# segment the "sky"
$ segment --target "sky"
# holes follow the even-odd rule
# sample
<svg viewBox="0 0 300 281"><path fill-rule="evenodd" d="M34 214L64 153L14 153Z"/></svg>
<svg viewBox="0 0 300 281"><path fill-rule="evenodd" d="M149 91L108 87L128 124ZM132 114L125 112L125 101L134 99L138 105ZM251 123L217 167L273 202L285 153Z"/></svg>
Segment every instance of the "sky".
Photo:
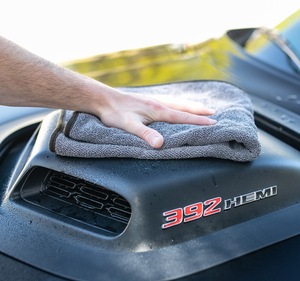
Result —
<svg viewBox="0 0 300 281"><path fill-rule="evenodd" d="M0 34L42 57L57 63L109 52L168 43L195 43L214 37L220 37L227 29L264 26L272 28L300 8L299 0L287 0L283 1L269 0L253 0L249 1L233 0L213 0L207 1L197 0L153 0L149 1L125 0L87 0L83 1L73 0L0 0Z"/></svg>

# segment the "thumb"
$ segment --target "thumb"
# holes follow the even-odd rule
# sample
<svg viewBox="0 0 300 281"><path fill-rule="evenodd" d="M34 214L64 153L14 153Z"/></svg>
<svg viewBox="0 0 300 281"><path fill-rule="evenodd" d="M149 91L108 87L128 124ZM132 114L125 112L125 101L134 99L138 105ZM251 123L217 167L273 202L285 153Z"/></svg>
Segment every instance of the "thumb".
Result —
<svg viewBox="0 0 300 281"><path fill-rule="evenodd" d="M162 146L164 139L163 141L163 136L155 130L148 127L142 123L134 123L136 124L132 124L131 128L127 131L139 137L145 141L151 146L154 148L159 148Z"/></svg>

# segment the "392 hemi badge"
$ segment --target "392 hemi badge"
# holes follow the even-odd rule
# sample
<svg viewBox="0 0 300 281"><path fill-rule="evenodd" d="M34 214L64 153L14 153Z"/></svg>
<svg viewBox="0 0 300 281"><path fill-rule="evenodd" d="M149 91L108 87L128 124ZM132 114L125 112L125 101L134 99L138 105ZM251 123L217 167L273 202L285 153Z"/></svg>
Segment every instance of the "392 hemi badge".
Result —
<svg viewBox="0 0 300 281"><path fill-rule="evenodd" d="M222 197L216 197L202 202L200 202L189 205L182 208L179 208L164 212L163 215L165 218L166 223L162 225L162 229L167 229L167 228L181 224L183 222L185 223L221 212L221 207ZM237 196L232 199L228 199L224 200L223 210L225 211L231 209L231 207L236 207L263 199L273 196L277 195L277 185L242 195Z"/></svg>

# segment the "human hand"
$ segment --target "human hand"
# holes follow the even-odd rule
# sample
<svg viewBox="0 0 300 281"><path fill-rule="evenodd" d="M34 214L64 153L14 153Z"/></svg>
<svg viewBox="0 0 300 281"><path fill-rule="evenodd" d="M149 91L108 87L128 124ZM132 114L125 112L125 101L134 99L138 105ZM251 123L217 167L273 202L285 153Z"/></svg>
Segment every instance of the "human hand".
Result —
<svg viewBox="0 0 300 281"><path fill-rule="evenodd" d="M200 115L212 115L215 111L204 108L202 104L189 101L175 100L171 100L161 96L149 96L130 93L123 93L100 82L90 78L61 67L43 59L12 42L0 36L0 59L1 65L0 78L1 82L0 93L0 104L11 106L31 106L53 108L59 108L89 113L98 116L106 126L114 127L122 129L139 137L155 148L160 148L163 143L163 136L156 131L146 126L147 124L158 121L181 124L212 125L216 123L216 121Z"/></svg>
<svg viewBox="0 0 300 281"><path fill-rule="evenodd" d="M148 127L146 125L156 121L166 122L174 124L214 125L217 121L201 115L212 115L216 112L214 110L205 108L202 103L179 99L170 99L170 97L150 95L152 96L128 93L121 93L116 100L112 102L110 107L104 109L98 114L102 122L107 126L122 129L139 137L145 141L154 148L160 148L163 143L163 136L155 130Z"/></svg>

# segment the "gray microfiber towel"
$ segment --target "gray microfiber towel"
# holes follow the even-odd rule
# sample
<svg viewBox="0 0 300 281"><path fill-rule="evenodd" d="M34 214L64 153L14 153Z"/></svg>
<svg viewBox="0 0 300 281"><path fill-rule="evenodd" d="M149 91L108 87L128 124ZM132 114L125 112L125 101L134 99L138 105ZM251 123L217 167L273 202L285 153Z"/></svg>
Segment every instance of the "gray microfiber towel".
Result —
<svg viewBox="0 0 300 281"><path fill-rule="evenodd" d="M159 132L164 138L164 145L159 149L155 149L138 137L117 128L107 127L96 116L78 112L63 111L57 126L51 136L49 146L51 151L63 156L91 158L122 157L144 159L176 159L206 157L212 157L244 162L256 159L260 153L260 146L254 121L251 101L243 90L231 84L218 81L194 81L142 87L121 88L123 91L143 93L149 95L153 94L168 95L200 102L206 107L215 109L216 113L212 118L218 121L216 125L208 126L181 124L171 124L164 122L154 122L148 125Z"/></svg>

